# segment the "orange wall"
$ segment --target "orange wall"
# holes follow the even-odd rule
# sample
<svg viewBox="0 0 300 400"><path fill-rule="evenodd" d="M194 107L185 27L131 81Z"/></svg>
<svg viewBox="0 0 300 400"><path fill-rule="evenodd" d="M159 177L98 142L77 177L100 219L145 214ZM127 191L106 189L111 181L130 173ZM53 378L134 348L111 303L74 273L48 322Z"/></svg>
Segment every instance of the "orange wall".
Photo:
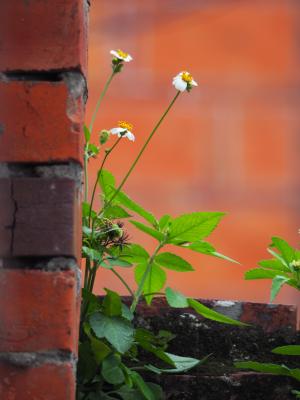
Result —
<svg viewBox="0 0 300 400"><path fill-rule="evenodd" d="M135 125L136 142L123 141L107 165L118 178L122 178L150 131L175 92L170 79L183 68L189 70L200 85L189 94L184 93L152 142L126 187L127 193L159 216L166 212L175 215L183 212L200 211L225 211L229 214L209 240L222 252L240 261L241 266L201 255L182 253L195 265L196 273L169 273L169 284L191 296L262 301L268 301L270 281L243 281L244 271L255 266L258 260L267 257L266 249L272 235L282 236L296 246L299 242L297 231L299 227L299 59L299 21L300 11L299 2L291 0L266 1L230 0L216 1L180 0L93 0L91 8L89 63L89 97L87 115L88 122L99 92L110 72L110 49L122 48L135 58L116 79L101 109L96 125L96 130L113 127L119 119L129 120ZM108 270L99 273L96 285L98 293L104 287L122 289ZM278 297L277 302L296 303L300 299L293 289L285 288ZM153 248L153 242L129 226L131 238ZM90 175L94 178L100 161L92 161ZM121 270L132 283L132 270Z"/></svg>

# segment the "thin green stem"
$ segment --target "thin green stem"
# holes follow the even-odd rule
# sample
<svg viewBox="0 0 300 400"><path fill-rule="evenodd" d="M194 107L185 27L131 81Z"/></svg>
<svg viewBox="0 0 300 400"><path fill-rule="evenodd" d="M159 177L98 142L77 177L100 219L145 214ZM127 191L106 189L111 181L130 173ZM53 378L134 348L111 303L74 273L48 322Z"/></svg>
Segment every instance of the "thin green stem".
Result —
<svg viewBox="0 0 300 400"><path fill-rule="evenodd" d="M116 73L114 68L112 73L108 79L100 95L96 104L95 109L93 113L89 127L89 130L91 134L93 129L93 128L97 114L99 110L101 103L113 78Z"/></svg>
<svg viewBox="0 0 300 400"><path fill-rule="evenodd" d="M149 274L151 270L152 265L156 256L160 249L164 246L164 242L161 242L157 247L149 260L148 264L145 271L139 284L132 303L130 309L131 312L134 313L138 303L143 291L144 285Z"/></svg>
<svg viewBox="0 0 300 400"><path fill-rule="evenodd" d="M88 257L86 260L85 274L84 279L84 288L87 289L88 282L90 271L90 260Z"/></svg>
<svg viewBox="0 0 300 400"><path fill-rule="evenodd" d="M118 139L110 149L106 151L105 155L103 159L94 184L91 198L89 214L88 221L88 226L90 226L90 222L92 209L93 204L96 190L98 181L102 171L105 163L109 155L114 149L118 144L122 138L123 137L119 137ZM92 234L93 236L93 233Z"/></svg>
<svg viewBox="0 0 300 400"><path fill-rule="evenodd" d="M84 195L84 201L87 202L88 198L88 162L87 149L87 145L86 143L84 150L84 182L85 186Z"/></svg>
<svg viewBox="0 0 300 400"><path fill-rule="evenodd" d="M158 122L153 129L150 134L136 158L125 176L117 189L108 202L104 207L105 208L109 206L113 200L118 194L126 182L130 175L134 169L137 163L148 145L153 136L163 121L170 110L177 99L181 92L179 91L178 91L167 108Z"/></svg>
<svg viewBox="0 0 300 400"><path fill-rule="evenodd" d="M120 274L112 268L111 270L118 278L123 284L126 288L132 297L134 297L134 292L132 290Z"/></svg>

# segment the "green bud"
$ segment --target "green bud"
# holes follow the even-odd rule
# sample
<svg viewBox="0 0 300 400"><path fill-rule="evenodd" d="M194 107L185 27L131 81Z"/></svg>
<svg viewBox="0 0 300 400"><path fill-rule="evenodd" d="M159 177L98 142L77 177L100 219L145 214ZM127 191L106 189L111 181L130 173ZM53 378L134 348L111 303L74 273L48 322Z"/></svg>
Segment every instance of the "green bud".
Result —
<svg viewBox="0 0 300 400"><path fill-rule="evenodd" d="M101 145L105 144L109 138L110 134L110 132L106 130L102 130L100 133L99 137L99 141Z"/></svg>

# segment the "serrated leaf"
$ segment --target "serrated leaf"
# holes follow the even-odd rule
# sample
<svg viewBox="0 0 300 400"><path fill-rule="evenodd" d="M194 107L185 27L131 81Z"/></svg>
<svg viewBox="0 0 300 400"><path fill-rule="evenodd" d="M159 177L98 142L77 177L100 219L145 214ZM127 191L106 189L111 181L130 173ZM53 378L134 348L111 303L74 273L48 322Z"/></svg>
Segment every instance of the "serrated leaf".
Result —
<svg viewBox="0 0 300 400"><path fill-rule="evenodd" d="M291 369L284 365L280 365L269 363L263 363L252 361L248 361L244 362L237 362L233 364L238 368L246 369L250 369L259 372L271 373L271 374L288 376L293 377L298 380L300 380L300 369Z"/></svg>
<svg viewBox="0 0 300 400"><path fill-rule="evenodd" d="M90 209L90 204L86 202L83 202L82 205L82 217L89 217ZM93 209L91 212L91 218L94 219L97 215L97 214Z"/></svg>
<svg viewBox="0 0 300 400"><path fill-rule="evenodd" d="M90 248L86 246L82 246L82 252L83 256L92 260L100 264L102 262L103 254L98 251L94 249Z"/></svg>
<svg viewBox="0 0 300 400"><path fill-rule="evenodd" d="M183 241L190 242L198 241L208 236L217 226L224 213L214 212L210 212L200 213L194 212L196 213L185 214L174 219L173 220L170 226L169 236L168 243L172 243L172 240L176 239L177 240L179 239Z"/></svg>
<svg viewBox="0 0 300 400"><path fill-rule="evenodd" d="M279 271L290 272L289 268L288 268L281 262L277 259L271 259L267 260L262 260L257 264L264 268L275 270Z"/></svg>
<svg viewBox="0 0 300 400"><path fill-rule="evenodd" d="M294 258L295 254L295 250L284 240L278 237L272 237L272 242L271 246L276 248L281 254L283 258L286 262L288 264L292 262Z"/></svg>
<svg viewBox="0 0 300 400"><path fill-rule="evenodd" d="M106 295L104 298L102 305L104 314L108 316L121 316L122 314L122 306L121 299L118 293L115 292L108 289L105 289L106 293Z"/></svg>
<svg viewBox="0 0 300 400"><path fill-rule="evenodd" d="M134 201L128 196L123 192L119 192L116 196L115 199L120 203L126 208L132 211L133 211L142 217L152 225L155 227L158 225L158 222L152 213L146 210L140 205Z"/></svg>
<svg viewBox="0 0 300 400"><path fill-rule="evenodd" d="M137 244L132 244L123 248L122 253L121 251L120 257L125 260L132 263L139 263L144 262L149 259L150 256L146 250L141 246Z"/></svg>
<svg viewBox="0 0 300 400"><path fill-rule="evenodd" d="M144 224L137 221L132 220L128 221L136 227L136 228L153 237L159 241L161 241L164 239L164 235L160 232Z"/></svg>
<svg viewBox="0 0 300 400"><path fill-rule="evenodd" d="M111 349L102 341L93 337L90 338L91 344L91 348L93 352L95 360L99 364L111 353Z"/></svg>
<svg viewBox="0 0 300 400"><path fill-rule="evenodd" d="M175 373L173 374L185 372L197 366L202 364L210 357L208 356L200 360L195 359L193 358L185 357L181 357L173 354L167 353L166 353L172 360L175 364L177 368L171 369L158 368L150 364L146 365L145 364L145 368L157 374L166 373Z"/></svg>
<svg viewBox="0 0 300 400"><path fill-rule="evenodd" d="M121 207L117 205L113 205L105 209L103 215L105 218L114 219L120 218L120 219L124 218L128 218L132 216L126 211L126 210Z"/></svg>
<svg viewBox="0 0 300 400"><path fill-rule="evenodd" d="M123 259L115 257L108 257L106 260L109 266L112 267L118 266L121 267L128 268L132 267L132 263L130 263Z"/></svg>
<svg viewBox="0 0 300 400"><path fill-rule="evenodd" d="M105 197L106 198L107 198L112 194L114 186L115 186L115 179L111 172L110 172L107 170L103 169L98 177L98 182L100 186Z"/></svg>
<svg viewBox="0 0 300 400"><path fill-rule="evenodd" d="M300 345L285 345L287 346L282 346L274 348L272 351L272 353L285 355L289 355L300 356Z"/></svg>
<svg viewBox="0 0 300 400"><path fill-rule="evenodd" d="M270 302L272 302L275 298L280 290L284 283L286 283L290 280L288 277L277 275L279 276L274 277L272 281L271 294L270 298Z"/></svg>
<svg viewBox="0 0 300 400"><path fill-rule="evenodd" d="M192 265L185 260L179 256L169 252L165 252L158 254L155 258L155 262L160 265L168 269L180 272L183 272L194 271Z"/></svg>
<svg viewBox="0 0 300 400"><path fill-rule="evenodd" d="M185 308L189 307L188 299L182 294L179 292L174 290L169 287L167 287L165 291L167 301L170 306L176 308Z"/></svg>
<svg viewBox="0 0 300 400"><path fill-rule="evenodd" d="M159 223L159 227L161 231L162 230L170 223L172 219L170 215L167 214L163 215L160 219L158 225Z"/></svg>
<svg viewBox="0 0 300 400"><path fill-rule="evenodd" d="M207 307L197 301L193 299L188 299L189 306L191 307L198 313L204 317L211 320L218 322L223 323L240 326L246 326L247 324L241 322L230 318Z"/></svg>
<svg viewBox="0 0 300 400"><path fill-rule="evenodd" d="M271 279L275 278L278 274L278 271L274 271L269 269L257 268L255 268L250 270L245 273L245 278L246 280L259 279Z"/></svg>
<svg viewBox="0 0 300 400"><path fill-rule="evenodd" d="M137 371L130 370L130 376L134 384L140 391L146 399L147 400L157 400L157 398L155 394L151 388L144 380L141 375L136 372Z"/></svg>
<svg viewBox="0 0 300 400"><path fill-rule="evenodd" d="M156 264L154 263L150 266L145 263L141 264L138 264L135 269L135 279L138 285L140 284L146 272L149 268L149 272L145 280L142 293L147 294L158 292L164 287L166 280L166 274L164 270ZM152 301L153 295L145 296L145 300L149 305Z"/></svg>
<svg viewBox="0 0 300 400"><path fill-rule="evenodd" d="M120 363L120 358L113 354L108 357L104 359L102 364L101 373L104 379L109 383L115 385L121 384L123 383L125 379L124 374L120 366L121 362Z"/></svg>
<svg viewBox="0 0 300 400"><path fill-rule="evenodd" d="M125 353L130 348L133 343L134 335L134 329L129 321L121 317L109 317L101 313L94 313L90 318L90 324L97 337L101 338L105 337L109 343L113 345L117 351L121 353Z"/></svg>

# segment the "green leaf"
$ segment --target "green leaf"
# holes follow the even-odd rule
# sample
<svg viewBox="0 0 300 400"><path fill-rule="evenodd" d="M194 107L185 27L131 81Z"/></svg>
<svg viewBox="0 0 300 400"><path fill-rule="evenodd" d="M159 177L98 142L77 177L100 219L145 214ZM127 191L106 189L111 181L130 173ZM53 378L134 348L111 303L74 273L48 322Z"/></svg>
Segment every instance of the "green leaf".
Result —
<svg viewBox="0 0 300 400"><path fill-rule="evenodd" d="M157 400L154 393L148 385L143 379L140 374L139 374L135 371L130 370L130 376L135 386L137 387L147 400Z"/></svg>
<svg viewBox="0 0 300 400"><path fill-rule="evenodd" d="M185 260L179 256L169 252L165 252L158 254L155 258L155 262L160 265L168 269L180 272L183 272L194 271L194 270L190 263L189 263Z"/></svg>
<svg viewBox="0 0 300 400"><path fill-rule="evenodd" d="M115 198L117 201L121 203L124 207L129 209L129 210L133 211L142 217L152 225L155 227L159 224L158 223L156 219L152 213L145 210L145 209L130 198L123 192L119 192Z"/></svg>
<svg viewBox="0 0 300 400"><path fill-rule="evenodd" d="M115 292L108 289L105 289L106 293L107 293L104 299L102 304L103 306L103 311L105 315L110 316L117 316L117 317L122 315L122 306L121 299L118 293Z"/></svg>
<svg viewBox="0 0 300 400"><path fill-rule="evenodd" d="M172 240L179 239L183 241L190 242L198 241L208 236L217 226L224 213L216 212L208 212L200 213L194 212L196 213L185 214L174 219L173 220L170 229L168 243L172 243Z"/></svg>
<svg viewBox="0 0 300 400"><path fill-rule="evenodd" d="M158 225L159 223L159 226L160 230L164 230L164 228L166 228L171 221L172 219L170 215L164 214L166 215L163 215L160 219Z"/></svg>
<svg viewBox="0 0 300 400"><path fill-rule="evenodd" d="M84 246L82 248L82 253L85 258L88 258L100 264L102 262L103 256L100 252L94 249Z"/></svg>
<svg viewBox="0 0 300 400"><path fill-rule="evenodd" d="M272 279L278 276L278 271L275 271L267 269L260 268L256 268L250 270L245 273L245 278L246 280L257 279Z"/></svg>
<svg viewBox="0 0 300 400"><path fill-rule="evenodd" d="M262 372L269 373L277 375L289 376L294 378L298 380L300 380L300 369L291 369L284 365L280 365L269 363L261 363L253 361L249 361L245 362L237 362L233 364L238 368L246 369L250 369L258 372Z"/></svg>
<svg viewBox="0 0 300 400"><path fill-rule="evenodd" d="M139 390L133 388L127 387L129 386L124 385L116 392L122 399L123 400L145 400L145 398Z"/></svg>
<svg viewBox="0 0 300 400"><path fill-rule="evenodd" d="M82 205L82 217L89 217L90 209L90 204L86 202L83 202ZM94 219L97 215L97 214L93 209L91 212L91 218Z"/></svg>
<svg viewBox="0 0 300 400"><path fill-rule="evenodd" d="M185 372L193 368L198 365L202 361L197 359L188 357L184 357L176 355L169 353L165 353L168 355L175 365L176 369L176 372Z"/></svg>
<svg viewBox="0 0 300 400"><path fill-rule="evenodd" d="M105 209L103 215L105 218L114 219L121 218L119 219L126 218L131 217L131 216L126 210L121 207L117 205L113 205Z"/></svg>
<svg viewBox="0 0 300 400"><path fill-rule="evenodd" d="M272 353L285 355L289 355L300 356L300 345L285 345L287 346L282 346L274 348L272 351Z"/></svg>
<svg viewBox="0 0 300 400"><path fill-rule="evenodd" d="M272 237L272 242L271 246L277 248L280 252L283 258L286 262L288 264L293 261L293 260L295 256L295 250L284 240L280 238L276 237Z"/></svg>
<svg viewBox="0 0 300 400"><path fill-rule="evenodd" d="M184 295L179 292L174 290L169 287L167 287L165 291L167 301L170 306L176 308L185 308L189 307L189 304L187 299Z"/></svg>
<svg viewBox="0 0 300 400"><path fill-rule="evenodd" d="M112 257L108 257L106 260L106 261L110 267L114 267L116 266L128 268L132 267L132 263L127 262L127 261L120 258Z"/></svg>
<svg viewBox="0 0 300 400"><path fill-rule="evenodd" d="M215 252L215 249L210 243L203 241L196 241L196 242L189 244L186 243L181 245L181 247L186 248L193 251L204 254L213 254L211 253Z"/></svg>
<svg viewBox="0 0 300 400"><path fill-rule="evenodd" d="M120 255L121 258L131 263L139 263L144 262L148 260L150 256L146 250L141 246L137 244L131 244L131 245L124 247Z"/></svg>
<svg viewBox="0 0 300 400"><path fill-rule="evenodd" d="M101 373L104 379L109 383L115 385L121 384L124 382L125 378L122 370L120 366L120 358L113 354L103 360L102 366Z"/></svg>
<svg viewBox="0 0 300 400"><path fill-rule="evenodd" d="M262 260L257 264L264 268L275 270L279 271L290 272L290 269L285 266L285 264L284 264L277 259L270 259L266 260Z"/></svg>
<svg viewBox="0 0 300 400"><path fill-rule="evenodd" d="M273 250L269 248L266 250L272 255L284 265L290 270L289 265L284 259L283 257Z"/></svg>
<svg viewBox="0 0 300 400"><path fill-rule="evenodd" d="M115 179L113 175L108 171L104 169L103 169L100 174L98 178L98 182L100 186L105 197L109 197L112 194L114 186L115 186Z"/></svg>
<svg viewBox="0 0 300 400"><path fill-rule="evenodd" d="M166 274L164 270L156 264L154 263L149 267L150 271L145 280L142 293L145 294L149 293L158 292L164 287L166 280ZM139 285L143 278L148 268L148 264L144 263L137 265L135 269L135 279L138 285ZM148 295L150 296L145 296L145 299L148 304L150 304L153 297L153 295Z"/></svg>
<svg viewBox="0 0 300 400"><path fill-rule="evenodd" d="M94 313L90 318L90 324L95 334L99 338L105 338L114 346L117 351L121 353L125 353L130 348L133 343L134 333L134 328L128 320L121 317L110 317L106 316L101 313Z"/></svg>
<svg viewBox="0 0 300 400"><path fill-rule="evenodd" d="M94 354L94 357L97 363L99 364L111 353L111 349L102 341L93 337L90 338L91 342L91 348Z"/></svg>
<svg viewBox="0 0 300 400"><path fill-rule="evenodd" d="M136 227L136 228L153 237L159 241L161 241L164 239L164 235L160 232L156 230L151 228L144 224L137 221L132 220L128 221Z"/></svg>
<svg viewBox="0 0 300 400"><path fill-rule="evenodd" d="M214 321L233 325L242 326L246 326L247 324L241 322L230 318L211 309L205 306L197 301L193 299L188 299L189 306L193 308L195 311L201 315L206 318Z"/></svg>
<svg viewBox="0 0 300 400"><path fill-rule="evenodd" d="M134 319L134 315L130 310L128 306L122 303L122 316L129 321L132 321Z"/></svg>
<svg viewBox="0 0 300 400"><path fill-rule="evenodd" d="M93 156L98 155L99 151L99 148L95 145L93 143L89 143L87 146L87 150L89 154L90 152L90 156Z"/></svg>
<svg viewBox="0 0 300 400"><path fill-rule="evenodd" d="M83 128L84 130L84 134L86 143L87 142L89 142L91 135L91 133L89 129L85 124Z"/></svg>
<svg viewBox="0 0 300 400"><path fill-rule="evenodd" d="M272 281L271 294L270 298L270 302L272 302L275 298L280 290L284 283L286 283L290 280L288 277L277 275L279 276L274 277Z"/></svg>

